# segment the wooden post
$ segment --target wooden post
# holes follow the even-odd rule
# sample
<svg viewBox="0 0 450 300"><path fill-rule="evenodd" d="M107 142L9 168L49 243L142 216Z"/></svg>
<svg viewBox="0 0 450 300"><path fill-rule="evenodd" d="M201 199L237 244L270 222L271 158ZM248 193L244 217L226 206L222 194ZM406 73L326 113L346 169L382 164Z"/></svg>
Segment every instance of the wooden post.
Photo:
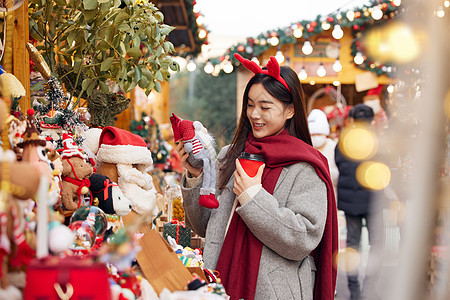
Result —
<svg viewBox="0 0 450 300"><path fill-rule="evenodd" d="M30 98L29 55L25 45L29 41L28 14L28 0L25 0L23 4L17 9L13 13L13 74L17 77L24 87L26 91L26 97L22 97L20 100L20 106L23 112L24 112L31 107Z"/></svg>

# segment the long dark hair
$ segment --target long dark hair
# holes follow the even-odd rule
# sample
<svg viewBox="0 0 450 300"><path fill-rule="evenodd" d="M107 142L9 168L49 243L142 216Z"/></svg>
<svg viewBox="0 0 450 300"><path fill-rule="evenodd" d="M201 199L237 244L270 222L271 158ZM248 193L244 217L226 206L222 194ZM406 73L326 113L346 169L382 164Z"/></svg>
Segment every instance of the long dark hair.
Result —
<svg viewBox="0 0 450 300"><path fill-rule="evenodd" d="M225 156L220 160L219 187L224 188L235 170L235 160L244 149L246 140L251 129L251 125L247 115L247 108L249 91L253 84L261 83L270 95L279 100L284 104L285 109L291 105L294 107L294 114L293 118L287 120L285 126L288 130L289 134L298 138L310 145L312 144L308 126L305 99L301 84L295 71L288 67L280 67L280 75L287 83L289 90L278 81L272 77L261 73L253 76L249 81L244 92L242 110L237 128L230 146Z"/></svg>

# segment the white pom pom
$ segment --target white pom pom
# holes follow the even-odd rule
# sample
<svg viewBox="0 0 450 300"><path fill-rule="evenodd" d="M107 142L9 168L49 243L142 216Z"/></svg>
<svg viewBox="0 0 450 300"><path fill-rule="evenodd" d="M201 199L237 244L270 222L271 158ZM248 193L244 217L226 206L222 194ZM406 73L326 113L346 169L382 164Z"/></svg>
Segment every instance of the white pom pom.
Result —
<svg viewBox="0 0 450 300"><path fill-rule="evenodd" d="M195 130L198 131L203 129L204 127L201 122L197 121L194 121L193 124Z"/></svg>
<svg viewBox="0 0 450 300"><path fill-rule="evenodd" d="M75 235L74 234L67 226L63 225L59 225L51 229L49 233L49 246L50 250L54 253L61 253L67 250L73 244Z"/></svg>

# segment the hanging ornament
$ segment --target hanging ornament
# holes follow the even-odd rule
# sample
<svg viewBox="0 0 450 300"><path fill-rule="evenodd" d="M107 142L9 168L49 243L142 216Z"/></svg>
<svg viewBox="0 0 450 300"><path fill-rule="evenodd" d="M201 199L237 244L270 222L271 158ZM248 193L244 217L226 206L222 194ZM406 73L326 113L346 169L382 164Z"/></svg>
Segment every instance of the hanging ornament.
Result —
<svg viewBox="0 0 450 300"><path fill-rule="evenodd" d="M299 79L303 81L304 80L307 78L307 73L303 65L302 68L298 75Z"/></svg>
<svg viewBox="0 0 450 300"><path fill-rule="evenodd" d="M240 52L244 52L245 50L245 46L243 45L239 45L237 48L238 51Z"/></svg>
<svg viewBox="0 0 450 300"><path fill-rule="evenodd" d="M331 23L334 22L334 18L330 16L328 17L327 18L327 22Z"/></svg>
<svg viewBox="0 0 450 300"><path fill-rule="evenodd" d="M343 32L340 25L336 24L334 27L332 34L333 38L337 39L341 39L342 38L344 33Z"/></svg>

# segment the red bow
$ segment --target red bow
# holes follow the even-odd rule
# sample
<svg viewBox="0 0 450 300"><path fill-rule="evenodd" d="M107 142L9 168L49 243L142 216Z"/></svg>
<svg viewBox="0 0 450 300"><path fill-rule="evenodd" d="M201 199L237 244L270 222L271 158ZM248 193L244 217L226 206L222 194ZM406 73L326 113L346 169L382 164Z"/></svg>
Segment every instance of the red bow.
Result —
<svg viewBox="0 0 450 300"><path fill-rule="evenodd" d="M172 219L171 223L177 225L176 228L176 242L179 243L179 235L180 225L184 228L186 228L185 222L183 221L178 221L178 219Z"/></svg>
<svg viewBox="0 0 450 300"><path fill-rule="evenodd" d="M113 182L109 180L111 179L107 178L104 182L104 188L102 190L98 191L99 193L103 191L104 193L104 200L106 200L109 196L108 192L108 188L111 186L118 186L118 184L116 184Z"/></svg>
<svg viewBox="0 0 450 300"><path fill-rule="evenodd" d="M244 65L244 67L255 74L259 74L260 73L268 75L272 77L284 85L288 90L290 93L290 90L286 82L280 75L280 67L275 57L271 56L266 66L267 70L264 70L258 65L253 61L243 58L240 54L236 53L235 52L234 56L236 59Z"/></svg>

